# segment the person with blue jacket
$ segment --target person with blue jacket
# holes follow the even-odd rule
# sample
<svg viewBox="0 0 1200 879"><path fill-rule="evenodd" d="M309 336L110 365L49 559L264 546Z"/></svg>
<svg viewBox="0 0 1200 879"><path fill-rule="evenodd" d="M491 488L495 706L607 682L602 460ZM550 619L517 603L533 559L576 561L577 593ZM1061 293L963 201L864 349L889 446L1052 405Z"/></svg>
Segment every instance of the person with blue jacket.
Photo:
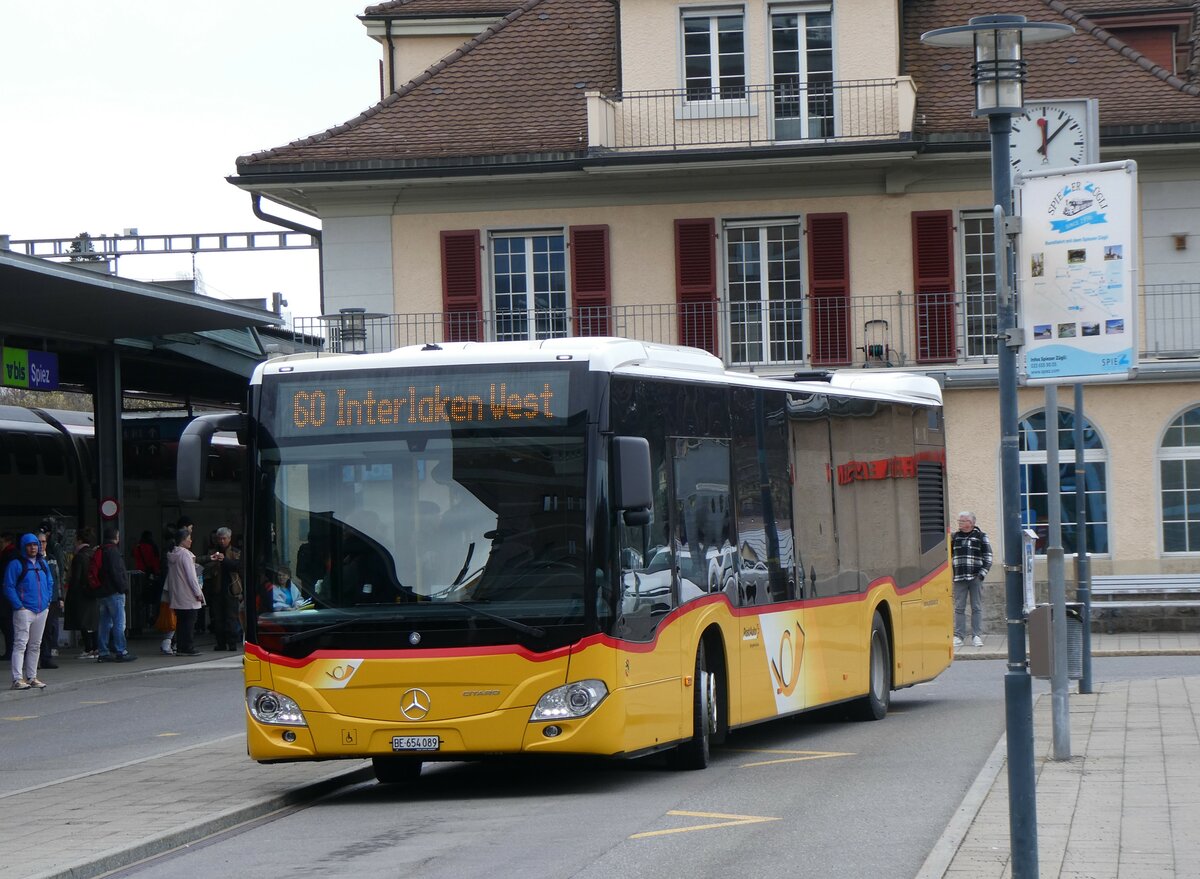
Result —
<svg viewBox="0 0 1200 879"><path fill-rule="evenodd" d="M54 594L54 581L45 557L40 555L41 542L35 534L27 533L20 540L21 553L9 563L4 573L3 588L5 596L12 608L14 638L11 662L14 690L43 689L46 685L37 678L38 662L50 604Z"/></svg>

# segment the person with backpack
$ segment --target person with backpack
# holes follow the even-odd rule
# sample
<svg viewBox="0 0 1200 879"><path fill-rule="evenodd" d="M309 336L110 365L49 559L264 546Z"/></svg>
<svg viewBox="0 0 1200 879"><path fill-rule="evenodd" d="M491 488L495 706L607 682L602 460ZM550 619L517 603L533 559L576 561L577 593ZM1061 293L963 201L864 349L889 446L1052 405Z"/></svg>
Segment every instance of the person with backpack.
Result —
<svg viewBox="0 0 1200 879"><path fill-rule="evenodd" d="M162 581L160 553L154 541L152 532L146 529L133 549L132 559L135 570L142 572L144 576L142 591L142 599L145 606L143 611L144 618L153 625L158 612L163 585Z"/></svg>
<svg viewBox="0 0 1200 879"><path fill-rule="evenodd" d="M98 635L98 662L127 662L136 660L136 656L128 652L125 633L126 619L126 599L129 592L128 574L119 545L120 531L114 526L107 526L104 531L104 544L96 551L93 561L89 567L89 582L98 583L100 617Z"/></svg>
<svg viewBox="0 0 1200 879"><path fill-rule="evenodd" d="M89 572L96 551L95 542L96 538L95 531L90 525L79 529L76 535L74 551L70 564L67 585L65 609L67 628L79 631L82 649L79 659L98 659L97 640L97 631L99 627L99 614L98 591L91 586Z"/></svg>
<svg viewBox="0 0 1200 879"><path fill-rule="evenodd" d="M29 533L22 537L20 543L23 555L12 560L5 570L3 588L6 599L13 609L12 615L14 634L11 664L13 681L12 690L42 689L46 686L37 676L38 662L41 650L41 643L54 590L52 575L44 557L39 556L41 545L36 534Z"/></svg>

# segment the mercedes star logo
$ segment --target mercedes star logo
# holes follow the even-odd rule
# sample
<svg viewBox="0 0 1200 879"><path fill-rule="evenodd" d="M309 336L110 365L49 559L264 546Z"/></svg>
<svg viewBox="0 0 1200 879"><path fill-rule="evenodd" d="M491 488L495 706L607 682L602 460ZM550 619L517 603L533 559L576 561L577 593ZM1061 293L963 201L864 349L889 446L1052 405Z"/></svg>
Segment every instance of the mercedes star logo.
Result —
<svg viewBox="0 0 1200 879"><path fill-rule="evenodd" d="M401 712L407 720L417 721L424 719L430 710L431 701L427 692L419 688L412 688L404 692L401 698Z"/></svg>

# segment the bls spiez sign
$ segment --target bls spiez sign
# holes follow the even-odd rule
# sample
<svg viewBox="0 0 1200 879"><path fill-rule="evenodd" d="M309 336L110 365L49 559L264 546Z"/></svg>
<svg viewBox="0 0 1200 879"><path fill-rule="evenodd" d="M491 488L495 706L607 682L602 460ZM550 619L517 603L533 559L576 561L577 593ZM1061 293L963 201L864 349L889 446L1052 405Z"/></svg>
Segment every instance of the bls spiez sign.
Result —
<svg viewBox="0 0 1200 879"><path fill-rule="evenodd" d="M1137 181L1134 161L1090 165L1073 169L1018 175L1015 182L1019 198L1020 234L1018 253L1018 305L1024 336L1024 380L1029 384L1118 381L1134 376L1137 366L1136 228Z"/></svg>

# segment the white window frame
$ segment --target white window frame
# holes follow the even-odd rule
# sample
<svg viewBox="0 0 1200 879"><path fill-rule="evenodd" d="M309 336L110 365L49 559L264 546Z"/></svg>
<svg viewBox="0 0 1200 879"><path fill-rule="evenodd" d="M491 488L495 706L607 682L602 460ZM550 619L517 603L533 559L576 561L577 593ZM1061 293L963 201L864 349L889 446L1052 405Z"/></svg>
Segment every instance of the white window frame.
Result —
<svg viewBox="0 0 1200 879"><path fill-rule="evenodd" d="M732 367L756 365L791 364L807 362L809 351L807 335L809 326L805 313L807 305L805 239L802 217L798 215L728 219L721 222L720 255L721 298L723 302L725 317L722 322L727 356ZM800 358L775 360L770 356L772 343L770 310L769 285L769 275L765 270L769 264L765 251L760 251L759 263L764 269L760 276L759 297L756 301L761 310L758 324L761 334L758 344L761 348L762 358L739 360L734 358L733 323L735 306L747 304L745 300L735 302L730 295L730 264L729 260L730 230L758 229L760 244L767 227L796 227L798 253L796 264L800 288L797 302L799 309L800 334L794 338L785 336L781 343L798 345ZM785 316L781 321L785 324L793 319Z"/></svg>
<svg viewBox="0 0 1200 879"><path fill-rule="evenodd" d="M683 93L674 113L677 119L723 118L756 115L757 111L749 97L750 58L747 37L747 16L745 5L723 5L719 6L686 6L679 9L678 38L679 75ZM742 21L742 48L743 88L747 92L742 98L725 98L720 95L721 87L719 62L718 31L715 24L717 18L732 15L740 17ZM709 23L709 51L708 55L710 92L708 98L689 98L688 87L685 23L688 19L706 19Z"/></svg>
<svg viewBox="0 0 1200 879"><path fill-rule="evenodd" d="M774 88L776 81L774 34L773 17L777 14L796 14L805 18L811 14L829 13L830 17L831 39L831 76L836 83L837 58L836 53L836 24L832 4L827 2L808 3L795 2L769 5L765 22L766 38L767 65L769 73L770 91L763 101L769 106L773 129L775 124L774 101ZM789 138L786 142L798 142L803 140L824 139L811 137L808 131L810 121L807 97L802 97L801 101L802 111L799 119L805 134L798 140ZM833 138L839 136L839 115L838 96L835 88L833 95L832 121L833 131L824 137ZM808 52L802 45L799 52L803 62L799 75L807 86L809 81ZM800 29L803 35L806 28L802 25Z"/></svg>
<svg viewBox="0 0 1200 879"><path fill-rule="evenodd" d="M1163 445L1168 430L1179 420L1192 411L1200 410L1200 404L1193 403L1178 411L1167 423L1160 436L1156 450L1156 483L1158 534L1159 551L1162 556L1173 558L1193 558L1200 557L1200 549L1179 551L1166 549L1163 487L1162 476L1162 464L1167 461L1200 461L1200 444L1168 447Z"/></svg>
<svg viewBox="0 0 1200 879"><path fill-rule="evenodd" d="M998 341L994 337L998 329L998 304L996 298L994 272L990 275L992 291L988 293L985 286L983 293L972 293L968 290L967 249L968 237L967 222L993 219L991 210L960 210L957 219L958 230L956 252L958 259L958 287L962 295L961 335L960 349L964 360L982 362L995 360L998 356ZM991 316L994 331L992 335L992 350L988 350L986 342L988 335L986 329L981 336L971 336L969 319L973 296L981 301L981 306L986 306L989 295L996 307ZM987 240L980 257L994 256L991 236L984 236ZM971 339L984 339L983 351L971 351ZM981 308L987 320L986 308ZM980 276L986 279L987 273Z"/></svg>
<svg viewBox="0 0 1200 879"><path fill-rule="evenodd" d="M486 330L491 340L511 340L518 338L530 340L571 336L571 286L568 229L560 226L487 230L487 280L488 298L487 309L492 314ZM537 309L534 303L535 289L535 277L533 239L543 236L559 236L562 240L563 270L562 308L553 307L547 311ZM497 257L496 241L512 239L525 239L524 249L526 289L523 294L526 298L524 310L500 309L497 297L502 294L497 293L496 261ZM501 335L499 325L501 316L524 314L526 332L523 337L515 337L508 333ZM560 325L548 333L539 332L538 321L556 320L555 315L561 312Z"/></svg>

